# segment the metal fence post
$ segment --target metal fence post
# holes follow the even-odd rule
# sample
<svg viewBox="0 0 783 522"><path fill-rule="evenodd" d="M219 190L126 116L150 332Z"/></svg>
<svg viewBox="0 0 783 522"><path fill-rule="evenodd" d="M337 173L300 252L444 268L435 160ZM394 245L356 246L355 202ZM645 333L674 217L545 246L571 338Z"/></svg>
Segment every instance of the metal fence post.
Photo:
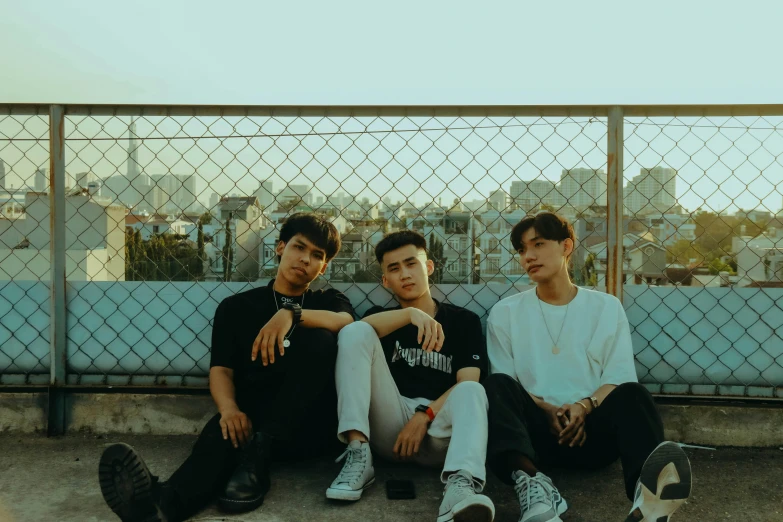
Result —
<svg viewBox="0 0 783 522"><path fill-rule="evenodd" d="M624 230L623 215L623 166L624 130L623 123L624 119L623 108L618 106L613 106L608 109L607 184L607 262L606 275L607 293L615 296L622 301L624 280L623 267L624 252L623 243Z"/></svg>
<svg viewBox="0 0 783 522"><path fill-rule="evenodd" d="M65 411L64 388L66 381L66 283L65 264L66 260L65 213L65 170L64 147L64 107L60 105L51 105L50 110L49 139L50 149L50 253L51 297L50 350L50 384L48 396L48 420L47 431L50 436L63 434L65 429Z"/></svg>

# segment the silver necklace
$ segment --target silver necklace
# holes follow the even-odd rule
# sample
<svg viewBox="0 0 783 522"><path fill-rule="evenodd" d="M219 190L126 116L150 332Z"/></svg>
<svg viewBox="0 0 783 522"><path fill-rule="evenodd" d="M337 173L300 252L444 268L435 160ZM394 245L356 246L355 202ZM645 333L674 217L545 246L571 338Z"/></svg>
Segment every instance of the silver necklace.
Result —
<svg viewBox="0 0 783 522"><path fill-rule="evenodd" d="M546 320L541 303L541 299L539 296L536 288L536 295L543 320L545 324L546 329L552 343L552 354L560 354L560 349L558 345L561 336L567 319L568 309L573 299L570 300L566 306L566 309L562 325L557 337L557 339L553 339Z"/></svg>
<svg viewBox="0 0 783 522"><path fill-rule="evenodd" d="M290 347L291 343L289 338L292 334L296 328L298 324L295 324L289 333L284 337L283 346L286 348ZM276 310L279 312L279 306L277 300L277 292L273 289L273 298L276 306ZM301 305L303 308L304 302L305 296L306 295L302 294L302 301Z"/></svg>

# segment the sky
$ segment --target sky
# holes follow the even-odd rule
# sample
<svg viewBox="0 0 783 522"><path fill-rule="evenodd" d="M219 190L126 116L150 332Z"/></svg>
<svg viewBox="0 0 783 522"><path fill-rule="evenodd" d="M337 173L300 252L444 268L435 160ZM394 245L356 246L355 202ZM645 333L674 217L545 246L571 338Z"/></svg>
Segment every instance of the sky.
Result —
<svg viewBox="0 0 783 522"><path fill-rule="evenodd" d="M708 0L636 2L602 0L546 2L498 1L297 2L144 0L128 1L0 0L0 75L0 100L7 102L217 104L495 104L780 103L783 84L779 37L783 6L778 0L736 2Z"/></svg>
<svg viewBox="0 0 783 522"><path fill-rule="evenodd" d="M783 7L779 1L597 2L354 2L162 1L109 1L0 0L0 103L350 105L746 104L783 102L783 76L779 38ZM664 163L681 171L678 195L691 210L706 203L717 209L741 198L741 205L780 209L783 178L782 129L779 117L770 123L752 120L710 122L710 128L682 131L676 126L700 123L696 120L672 123L669 119L627 122L626 179L632 178L642 168ZM537 139L551 146L534 156L518 157L502 165L484 146L484 161L473 162L477 173L487 166L479 184L468 173L461 182L439 167L440 181L420 162L420 172L401 172L416 167L403 157L423 150L429 142L452 142L458 131L420 136L398 153L400 165L380 164L388 179L378 180L371 163L343 165L329 185L366 190L375 178L375 193L387 195L395 183L400 190L391 197L475 198L515 179L558 178L563 167L601 168L605 163L605 126L581 120L528 128L528 132L488 130L469 133L503 148L508 137L534 140L519 147L530 155ZM259 140L216 144L199 139L199 146L211 151L206 165L191 140L163 147L147 140L139 156L153 174L164 171L187 173L197 165L202 182L198 191L251 190L275 171L276 185L324 179L324 168L312 158L326 155L339 138L317 141L316 150L289 138L280 138L270 148ZM122 160L126 143L69 143L69 169L94 168L101 176L125 170ZM39 144L0 145L0 157L22 178L43 155ZM138 126L142 138L173 123L172 119L143 122ZM97 122L112 129L108 134L119 139L128 119ZM772 132L713 128L718 125L754 125ZM580 138L563 149L557 130ZM344 154L347 161L353 152L368 159L367 149L356 145ZM89 129L91 122L70 121L70 130ZM400 136L386 135L375 141L394 142ZM240 150L253 158L237 162ZM0 132L12 124L0 118ZM288 159L279 157L289 141ZM669 124L663 134L654 124ZM455 154L471 150L464 144ZM717 161L713 149L723 150ZM373 155L383 155L375 144Z"/></svg>

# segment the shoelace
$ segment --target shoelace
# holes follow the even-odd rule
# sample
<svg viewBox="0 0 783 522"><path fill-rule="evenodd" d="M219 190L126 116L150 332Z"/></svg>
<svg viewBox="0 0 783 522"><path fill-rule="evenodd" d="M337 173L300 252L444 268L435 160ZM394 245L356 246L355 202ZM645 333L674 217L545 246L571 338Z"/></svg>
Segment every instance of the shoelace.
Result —
<svg viewBox="0 0 783 522"><path fill-rule="evenodd" d="M473 481L468 477L460 473L453 473L448 478L444 490L444 497L451 487L458 491L459 497L463 496L463 493L471 494L475 493Z"/></svg>
<svg viewBox="0 0 783 522"><path fill-rule="evenodd" d="M357 448L352 448L348 447L334 462L338 463L344 459L347 459L337 479L336 483L351 483L362 476L366 462L365 453L361 447Z"/></svg>
<svg viewBox="0 0 783 522"><path fill-rule="evenodd" d="M551 504L551 500L546 487L544 483L537 478L522 475L517 481L514 488L517 494L520 505L523 511L529 509L531 505L541 502L547 504Z"/></svg>

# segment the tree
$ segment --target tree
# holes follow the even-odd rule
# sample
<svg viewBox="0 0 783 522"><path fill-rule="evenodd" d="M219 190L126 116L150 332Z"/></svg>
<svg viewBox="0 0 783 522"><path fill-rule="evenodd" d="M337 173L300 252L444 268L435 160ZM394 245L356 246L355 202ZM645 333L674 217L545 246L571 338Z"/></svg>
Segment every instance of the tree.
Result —
<svg viewBox="0 0 783 522"><path fill-rule="evenodd" d="M135 274L136 256L136 246L134 240L134 230L126 227L125 242L125 281L134 281L136 276Z"/></svg>
<svg viewBox="0 0 783 522"><path fill-rule="evenodd" d="M721 260L716 258L711 261L708 266L710 274L717 275L721 272L727 272L730 274L734 274L734 271L731 266L727 263L725 263Z"/></svg>
<svg viewBox="0 0 783 522"><path fill-rule="evenodd" d="M382 272L380 266L377 262L372 262L356 272L352 279L356 283L380 283L382 276Z"/></svg>
<svg viewBox="0 0 783 522"><path fill-rule="evenodd" d="M208 225L212 223L213 217L210 211L207 211L199 217L199 222L198 220L199 225Z"/></svg>
<svg viewBox="0 0 783 522"><path fill-rule="evenodd" d="M204 263L206 258L205 249L205 243L203 227L201 219L198 224L197 239L197 251L196 274L197 278L201 278L203 275L204 267Z"/></svg>
<svg viewBox="0 0 783 522"><path fill-rule="evenodd" d="M432 233L429 239L429 257L433 262L435 267L431 278L433 283L437 284L442 282L442 277L445 261L443 243Z"/></svg>
<svg viewBox="0 0 783 522"><path fill-rule="evenodd" d="M232 271L233 255L231 225L233 215L230 211L225 226L225 245L223 249L224 269L224 281L226 282L230 281Z"/></svg>
<svg viewBox="0 0 783 522"><path fill-rule="evenodd" d="M590 252L585 260L584 265L582 268L582 273L584 284L588 286L597 286L597 274L595 270L595 262L597 258L595 253Z"/></svg>
<svg viewBox="0 0 783 522"><path fill-rule="evenodd" d="M303 203L302 197L295 197L287 200L279 204L279 208L284 210L289 211L295 208Z"/></svg>
<svg viewBox="0 0 783 522"><path fill-rule="evenodd" d="M667 262L680 264L684 266L689 266L692 259L695 259L697 264L705 263L707 256L701 251L700 246L695 243L691 243L689 240L681 239L676 242L667 248Z"/></svg>
<svg viewBox="0 0 783 522"><path fill-rule="evenodd" d="M710 260L728 253L731 249L732 238L735 234L736 223L737 219L726 216L721 216L709 211L700 211L694 215L693 220L696 225L696 239L694 243L698 248L699 252L706 254L706 257Z"/></svg>
<svg viewBox="0 0 783 522"><path fill-rule="evenodd" d="M142 239L140 230L136 230L133 234L134 254L134 263L133 267L135 280L145 280L147 275L146 264L147 259L146 248Z"/></svg>
<svg viewBox="0 0 783 522"><path fill-rule="evenodd" d="M152 235L148 241L142 241L140 230L127 230L125 248L126 254L125 265L126 281L195 281L202 277L204 256L200 255L196 244L190 241L186 235L164 234ZM201 247L203 255L203 243Z"/></svg>

